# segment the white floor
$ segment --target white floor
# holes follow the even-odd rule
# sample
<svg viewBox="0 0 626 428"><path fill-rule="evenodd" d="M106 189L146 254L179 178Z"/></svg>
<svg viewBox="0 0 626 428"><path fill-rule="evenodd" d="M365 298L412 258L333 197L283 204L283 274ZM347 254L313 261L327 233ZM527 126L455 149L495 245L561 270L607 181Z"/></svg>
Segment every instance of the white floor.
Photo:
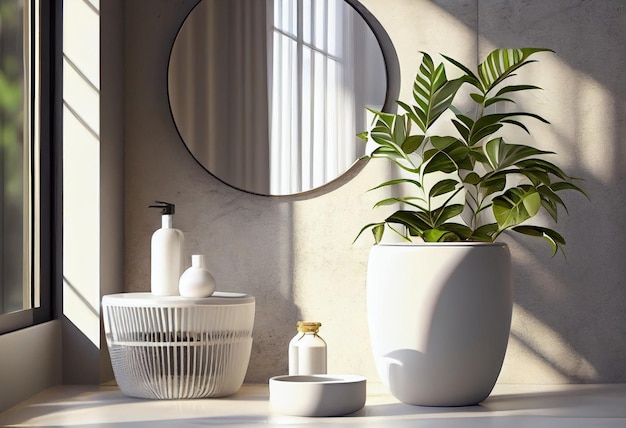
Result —
<svg viewBox="0 0 626 428"><path fill-rule="evenodd" d="M432 408L412 406L400 403L387 393L381 385L369 384L366 406L355 414L337 418L303 418L282 416L273 412L268 403L268 385L244 385L238 393L230 397L217 399L155 401L127 397L115 386L90 387L86 386L62 386L50 389L0 414L0 427L147 427L151 428L215 426L244 427L257 425L276 426L323 426L342 425L356 427L478 427L482 428L495 427L567 428L584 427L626 427L626 385L497 385L491 396L479 406L459 408Z"/></svg>

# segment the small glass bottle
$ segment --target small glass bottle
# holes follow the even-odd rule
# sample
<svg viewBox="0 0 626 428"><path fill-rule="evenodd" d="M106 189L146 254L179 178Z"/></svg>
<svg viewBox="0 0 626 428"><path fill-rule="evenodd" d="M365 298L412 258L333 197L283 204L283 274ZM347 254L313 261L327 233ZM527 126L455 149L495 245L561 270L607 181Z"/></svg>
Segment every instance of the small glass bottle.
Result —
<svg viewBox="0 0 626 428"><path fill-rule="evenodd" d="M308 322L298 321L297 326L298 334L289 342L289 375L300 375L323 374L327 374L327 347L325 341L317 334L322 323L316 322Z"/></svg>

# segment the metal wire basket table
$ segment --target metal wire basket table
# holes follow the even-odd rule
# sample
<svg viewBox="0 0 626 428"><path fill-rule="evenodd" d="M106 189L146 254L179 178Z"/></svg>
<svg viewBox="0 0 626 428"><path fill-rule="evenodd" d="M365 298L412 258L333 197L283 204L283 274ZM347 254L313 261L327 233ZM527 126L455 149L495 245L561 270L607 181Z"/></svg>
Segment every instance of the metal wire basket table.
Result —
<svg viewBox="0 0 626 428"><path fill-rule="evenodd" d="M105 333L115 378L122 392L130 396L155 399L178 399L228 396L236 392L242 386L250 358L255 309L255 298L246 294L217 292L207 298L187 298L176 296L155 296L150 293L126 293L103 296L102 302Z"/></svg>

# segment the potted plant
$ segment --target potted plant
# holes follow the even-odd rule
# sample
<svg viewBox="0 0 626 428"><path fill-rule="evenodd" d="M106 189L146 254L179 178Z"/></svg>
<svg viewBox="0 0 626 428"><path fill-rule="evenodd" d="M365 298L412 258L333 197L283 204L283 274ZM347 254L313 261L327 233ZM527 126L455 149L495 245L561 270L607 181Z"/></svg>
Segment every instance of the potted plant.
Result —
<svg viewBox="0 0 626 428"><path fill-rule="evenodd" d="M510 82L516 71L534 62L530 57L549 48L494 49L474 71L454 59L443 55L446 62L459 71L460 77L448 79L444 63L437 64L424 52L413 86L413 103L398 102L400 112L396 114L375 111L370 130L358 135L368 143L368 157L386 159L397 166L400 175L371 189L391 188L406 193L380 200L374 207L398 205L399 209L379 222L367 224L359 234L371 229L376 245L371 250L368 265L368 313L372 345L379 374L396 398L406 403L425 405L468 405L483 401L491 392L501 368L509 336L512 308L509 249L495 240L506 231L543 238L550 244L553 256L566 244L564 238L553 229L527 223L539 213L544 211L556 222L559 208L566 208L560 192L568 189L585 194L564 171L547 158L554 153L511 140L512 131L519 130L518 136L527 138L530 133L525 120L548 121L536 114L515 108L514 96L520 92L539 90L538 86ZM410 245L385 244L383 238L387 231ZM451 129L447 135L440 135L445 124ZM469 114L459 107L472 105Z"/></svg>

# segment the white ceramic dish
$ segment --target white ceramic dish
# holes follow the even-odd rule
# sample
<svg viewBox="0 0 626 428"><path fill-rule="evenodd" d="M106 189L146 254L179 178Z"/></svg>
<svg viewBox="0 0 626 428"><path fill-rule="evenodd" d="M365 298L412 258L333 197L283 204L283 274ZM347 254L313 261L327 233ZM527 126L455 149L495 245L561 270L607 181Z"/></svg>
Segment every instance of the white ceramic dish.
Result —
<svg viewBox="0 0 626 428"><path fill-rule="evenodd" d="M283 414L293 416L338 416L356 412L364 406L366 397L366 378L356 375L343 375L328 374L328 375L273 376L269 381L270 402L273 409Z"/></svg>

